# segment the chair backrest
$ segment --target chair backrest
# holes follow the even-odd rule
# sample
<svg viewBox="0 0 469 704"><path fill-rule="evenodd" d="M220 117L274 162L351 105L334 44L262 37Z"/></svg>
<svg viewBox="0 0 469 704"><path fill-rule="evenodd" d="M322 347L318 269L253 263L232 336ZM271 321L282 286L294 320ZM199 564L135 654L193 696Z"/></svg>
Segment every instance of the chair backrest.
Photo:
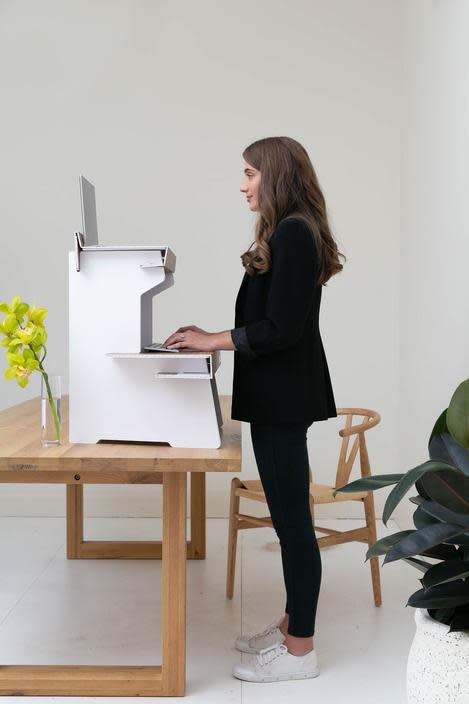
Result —
<svg viewBox="0 0 469 704"><path fill-rule="evenodd" d="M345 416L345 423L343 429L339 430L339 434L342 438L337 467L334 487L337 488L348 483L351 472L358 452L359 450L360 472L360 476L369 476L371 473L370 466L364 433L379 423L381 419L380 414L374 410L363 408L337 408L337 416ZM361 416L363 421L353 426L353 420L355 416ZM349 440L352 435L356 436L349 452ZM309 469L310 475L310 481L313 481L312 476L311 465Z"/></svg>

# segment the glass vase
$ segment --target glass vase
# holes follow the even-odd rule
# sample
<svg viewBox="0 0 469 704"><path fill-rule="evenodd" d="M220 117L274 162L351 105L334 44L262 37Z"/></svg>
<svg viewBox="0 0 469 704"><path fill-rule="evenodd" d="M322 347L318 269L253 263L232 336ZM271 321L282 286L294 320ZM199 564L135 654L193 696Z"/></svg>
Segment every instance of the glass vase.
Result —
<svg viewBox="0 0 469 704"><path fill-rule="evenodd" d="M60 445L62 440L61 407L61 376L56 374L41 374L41 442L44 447Z"/></svg>

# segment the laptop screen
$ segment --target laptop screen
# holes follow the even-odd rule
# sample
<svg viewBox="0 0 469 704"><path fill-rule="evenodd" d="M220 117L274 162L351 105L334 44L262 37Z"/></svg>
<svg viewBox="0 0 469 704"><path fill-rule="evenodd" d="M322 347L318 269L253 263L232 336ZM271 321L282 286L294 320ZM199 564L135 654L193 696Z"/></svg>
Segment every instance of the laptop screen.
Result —
<svg viewBox="0 0 469 704"><path fill-rule="evenodd" d="M84 238L84 246L94 246L99 244L98 239L97 219L96 210L95 191L94 187L85 177L81 175L79 180L80 184L81 211L82 217L82 227Z"/></svg>

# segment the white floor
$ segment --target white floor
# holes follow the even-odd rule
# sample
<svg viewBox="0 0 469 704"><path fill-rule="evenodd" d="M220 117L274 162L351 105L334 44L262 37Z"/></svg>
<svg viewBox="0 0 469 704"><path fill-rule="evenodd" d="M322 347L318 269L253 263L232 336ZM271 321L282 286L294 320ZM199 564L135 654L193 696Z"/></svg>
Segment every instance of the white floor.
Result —
<svg viewBox="0 0 469 704"><path fill-rule="evenodd" d="M242 682L230 674L234 662L255 657L237 652L232 643L240 632L256 632L283 613L285 598L279 546L273 529L264 528L240 531L234 599L225 598L227 519L207 519L207 560L188 561L187 604L187 674L186 697L158 698L162 701L181 701L204 704L274 704L289 699L296 704L332 703L337 704L405 704L405 663L414 632L414 609L404 606L411 593L420 587L418 571L400 561L381 567L383 603L378 609L373 604L369 563L364 563L365 544L352 543L321 550L323 573L314 640L322 673L316 679L264 684ZM160 636L161 561L140 560L67 560L65 556L65 518L0 518L0 664L160 664ZM85 539L161 539L161 519L85 519ZM317 524L342 530L363 525L355 519L317 519ZM386 529L378 520L378 537L400 530L391 519ZM24 700L70 702L70 697L20 697ZM106 701L107 697L73 697L73 701ZM0 698L0 704L19 701L19 697ZM137 698L117 697L116 702Z"/></svg>

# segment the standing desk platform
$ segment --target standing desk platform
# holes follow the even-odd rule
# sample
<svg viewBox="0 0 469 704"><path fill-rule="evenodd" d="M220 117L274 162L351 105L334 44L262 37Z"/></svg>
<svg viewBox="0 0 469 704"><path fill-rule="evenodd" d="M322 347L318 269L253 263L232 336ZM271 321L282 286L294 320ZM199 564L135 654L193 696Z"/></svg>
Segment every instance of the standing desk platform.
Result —
<svg viewBox="0 0 469 704"><path fill-rule="evenodd" d="M67 485L67 559L162 559L162 663L152 666L64 665L0 665L0 695L103 696L184 696L186 675L186 559L205 559L205 471L239 472L241 468L241 422L231 419L231 396L219 396L223 420L221 447L217 448L175 448L163 443L101 442L94 444L69 444L68 439L68 395L62 398L63 445L55 447L42 448L40 437L40 397L34 398L0 412L0 483L63 483ZM163 520L162 541L83 541L83 484L163 484ZM186 498L187 473L191 473L191 541L186 541Z"/></svg>

